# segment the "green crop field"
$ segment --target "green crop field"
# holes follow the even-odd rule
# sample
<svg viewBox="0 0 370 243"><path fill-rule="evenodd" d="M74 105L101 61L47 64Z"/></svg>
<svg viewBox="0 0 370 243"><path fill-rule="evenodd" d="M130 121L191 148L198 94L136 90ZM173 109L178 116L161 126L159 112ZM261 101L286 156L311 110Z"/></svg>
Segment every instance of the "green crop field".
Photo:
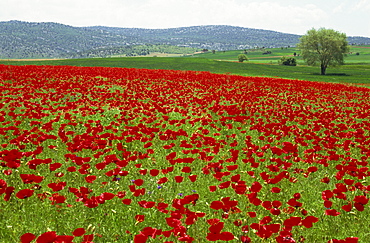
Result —
<svg viewBox="0 0 370 243"><path fill-rule="evenodd" d="M295 56L299 65L294 67L278 65L278 62L282 56L293 56L295 51L299 55L299 50L292 48L283 49L279 48L259 50L246 50L249 61L242 63L237 62L237 55L244 53L244 50L226 51L216 51L214 55L212 52L196 54L191 56L177 57L128 57L106 58L71 59L57 60L29 60L25 61L5 60L1 60L0 64L13 65L50 65L89 66L137 68L150 69L180 70L207 71L214 73L225 74L233 74L245 76L279 77L280 78L316 81L347 83L366 84L370 83L369 79L370 75L370 50L369 46L362 46L358 47L351 47L351 53L346 56L345 65L334 67L329 67L326 76L321 76L319 67L306 66L301 57ZM267 51L271 51L271 54L262 54Z"/></svg>
<svg viewBox="0 0 370 243"><path fill-rule="evenodd" d="M263 49L245 50L249 59L249 62L254 63L259 63L278 64L278 62L282 56L287 56L294 57L294 52L298 55L294 58L296 58L299 64L304 65L304 62L301 57L298 56L299 52L298 48L277 48L271 49L267 48ZM350 49L350 53L345 60L350 63L370 63L370 46L351 46ZM227 52L219 51L214 52L216 53L209 52L195 55L195 57L201 57L209 59L229 61L238 61L237 56L240 54L244 54L244 50L236 50L234 51L225 51ZM271 54L262 54L268 52L266 51L271 51ZM356 55L357 52L361 55Z"/></svg>

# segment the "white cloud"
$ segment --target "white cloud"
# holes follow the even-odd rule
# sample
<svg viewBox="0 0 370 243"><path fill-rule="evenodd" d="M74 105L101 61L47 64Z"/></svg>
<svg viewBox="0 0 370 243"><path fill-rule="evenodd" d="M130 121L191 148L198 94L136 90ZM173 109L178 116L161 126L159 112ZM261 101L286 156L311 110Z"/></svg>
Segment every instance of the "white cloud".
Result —
<svg viewBox="0 0 370 243"><path fill-rule="evenodd" d="M352 11L370 11L370 0L360 0L359 2L355 4L352 8Z"/></svg>
<svg viewBox="0 0 370 243"><path fill-rule="evenodd" d="M338 5L333 9L333 13L336 14L341 13L345 11L346 5L345 3L342 3Z"/></svg>
<svg viewBox="0 0 370 243"><path fill-rule="evenodd" d="M116 10L110 15L117 20L115 26L120 26L124 25L132 27L162 28L175 27L179 27L195 25L202 25L223 24L241 26L255 28L260 28L290 32L292 31L301 33L327 17L326 13L315 5L311 4L300 6L287 5L274 2L262 2L252 1L239 3L233 0L228 1L222 0L191 0L187 1L163 0L151 0L138 6L132 5L135 9L131 11L124 11L124 14L118 14Z"/></svg>

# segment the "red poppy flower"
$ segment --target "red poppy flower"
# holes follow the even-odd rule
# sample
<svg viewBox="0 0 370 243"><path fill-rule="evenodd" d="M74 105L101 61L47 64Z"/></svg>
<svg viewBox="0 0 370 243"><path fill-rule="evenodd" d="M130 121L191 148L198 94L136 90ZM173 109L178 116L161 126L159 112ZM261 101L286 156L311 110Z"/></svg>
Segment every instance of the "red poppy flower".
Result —
<svg viewBox="0 0 370 243"><path fill-rule="evenodd" d="M74 166L70 166L72 167L68 167L67 170L69 172L75 172L76 171L76 167Z"/></svg>
<svg viewBox="0 0 370 243"><path fill-rule="evenodd" d="M101 194L100 197L101 198L104 200L110 200L114 198L115 196L115 194L107 192L105 192Z"/></svg>
<svg viewBox="0 0 370 243"><path fill-rule="evenodd" d="M56 240L57 236L56 232L54 231L48 231L50 232L46 232L40 235L37 239L36 243L45 243L54 242Z"/></svg>
<svg viewBox="0 0 370 243"><path fill-rule="evenodd" d="M7 187L5 191L4 201L5 199L5 201L9 201L10 198L12 193L14 192L15 188L13 187Z"/></svg>
<svg viewBox="0 0 370 243"><path fill-rule="evenodd" d="M0 195L4 193L5 193L7 186L7 184L4 180L0 179Z"/></svg>
<svg viewBox="0 0 370 243"><path fill-rule="evenodd" d="M197 175L190 175L189 178L191 182L195 182L197 178Z"/></svg>
<svg viewBox="0 0 370 243"><path fill-rule="evenodd" d="M236 170L238 167L238 165L229 165L231 166L226 166L227 170L232 171Z"/></svg>
<svg viewBox="0 0 370 243"><path fill-rule="evenodd" d="M174 178L176 182L177 183L181 183L182 182L184 178L181 176L175 176Z"/></svg>
<svg viewBox="0 0 370 243"><path fill-rule="evenodd" d="M271 190L271 192L276 193L280 193L281 191L281 189L277 187L273 187Z"/></svg>
<svg viewBox="0 0 370 243"><path fill-rule="evenodd" d="M230 187L231 183L231 181L226 181L222 183L217 186L221 189L224 189Z"/></svg>
<svg viewBox="0 0 370 243"><path fill-rule="evenodd" d="M168 180L168 178L166 177L162 177L164 178L160 178L157 182L157 184L163 184L167 182Z"/></svg>
<svg viewBox="0 0 370 243"><path fill-rule="evenodd" d="M24 184L38 183L43 182L41 181L45 178L44 177L35 175L33 174L20 174L20 176Z"/></svg>
<svg viewBox="0 0 370 243"><path fill-rule="evenodd" d="M148 238L149 237L145 235L141 233L142 234L138 234L134 236L134 243L146 243Z"/></svg>
<svg viewBox="0 0 370 243"><path fill-rule="evenodd" d="M324 200L328 200L334 196L333 192L330 190L326 190L322 192L322 199Z"/></svg>
<svg viewBox="0 0 370 243"><path fill-rule="evenodd" d="M73 243L74 236L64 235L59 235L61 236L57 236L54 242L70 243Z"/></svg>
<svg viewBox="0 0 370 243"><path fill-rule="evenodd" d="M191 168L187 166L183 167L183 169L181 171L185 173L190 173L191 172Z"/></svg>
<svg viewBox="0 0 370 243"><path fill-rule="evenodd" d="M150 170L150 175L153 176L153 177L158 175L160 171L157 169L154 169Z"/></svg>
<svg viewBox="0 0 370 243"><path fill-rule="evenodd" d="M126 205L130 205L132 201L131 199L124 199L123 198L122 203Z"/></svg>
<svg viewBox="0 0 370 243"><path fill-rule="evenodd" d="M143 169L139 171L139 174L144 175L148 174L147 173L147 169Z"/></svg>
<svg viewBox="0 0 370 243"><path fill-rule="evenodd" d="M325 177L321 179L321 182L328 184L330 182L330 178L326 177Z"/></svg>
<svg viewBox="0 0 370 243"><path fill-rule="evenodd" d="M49 169L50 171L54 171L60 168L62 165L61 163L54 163L49 165Z"/></svg>
<svg viewBox="0 0 370 243"><path fill-rule="evenodd" d="M173 160L176 156L176 152L172 152L166 156L166 159L169 160Z"/></svg>
<svg viewBox="0 0 370 243"><path fill-rule="evenodd" d="M329 208L327 209L331 208L333 203L330 201L325 200L324 203L325 208Z"/></svg>
<svg viewBox="0 0 370 243"><path fill-rule="evenodd" d="M350 212L352 209L352 205L350 202L349 204L342 206L342 209L347 212Z"/></svg>
<svg viewBox="0 0 370 243"><path fill-rule="evenodd" d="M134 184L137 186L142 186L144 182L144 180L140 179L136 179L135 181L134 179Z"/></svg>
<svg viewBox="0 0 370 243"><path fill-rule="evenodd" d="M85 179L86 182L89 183L93 183L94 181L94 179L95 181L97 177L94 175L89 175L91 176L86 176Z"/></svg>
<svg viewBox="0 0 370 243"><path fill-rule="evenodd" d="M334 209L327 209L325 212L326 215L332 216L336 216L340 215L340 212L338 212Z"/></svg>
<svg viewBox="0 0 370 243"><path fill-rule="evenodd" d="M251 187L250 190L252 192L256 192L256 193L260 191L262 189L262 185L257 181L256 181L254 182L253 182Z"/></svg>
<svg viewBox="0 0 370 243"><path fill-rule="evenodd" d="M287 203L289 205L296 208L299 207L303 206L301 205L303 204L299 202L294 198L290 199Z"/></svg>
<svg viewBox="0 0 370 243"><path fill-rule="evenodd" d="M63 190L66 185L66 182L60 182L58 183L49 183L48 186L50 188L55 192L62 190Z"/></svg>
<svg viewBox="0 0 370 243"><path fill-rule="evenodd" d="M79 237L85 234L86 232L84 228L78 228L74 230L73 233L74 236Z"/></svg>
<svg viewBox="0 0 370 243"><path fill-rule="evenodd" d="M213 233L220 233L221 231L224 227L224 222L216 222L218 223L214 223L209 227L209 231Z"/></svg>
<svg viewBox="0 0 370 243"><path fill-rule="evenodd" d="M268 223L272 221L272 218L270 216L266 216L260 220L259 224L262 225L268 224Z"/></svg>
<svg viewBox="0 0 370 243"><path fill-rule="evenodd" d="M248 243L252 242L250 237L246 236L241 236L240 239L242 243Z"/></svg>
<svg viewBox="0 0 370 243"><path fill-rule="evenodd" d="M126 192L125 191L121 191L117 193L117 197L120 198L124 198L126 196Z"/></svg>
<svg viewBox="0 0 370 243"><path fill-rule="evenodd" d="M34 192L33 190L29 189L25 189L21 190L16 193L16 197L20 199L25 199L32 196Z"/></svg>
<svg viewBox="0 0 370 243"><path fill-rule="evenodd" d="M276 208L272 208L271 210L270 208L270 213L274 215L280 215L281 212L280 209Z"/></svg>
<svg viewBox="0 0 370 243"><path fill-rule="evenodd" d="M66 199L66 197L58 194L59 193L55 193L50 197L48 197L50 198L48 199L52 201L52 205L60 203L64 203Z"/></svg>
<svg viewBox="0 0 370 243"><path fill-rule="evenodd" d="M135 218L136 221L139 222L139 223L144 221L145 219L145 215L136 215Z"/></svg>
<svg viewBox="0 0 370 243"><path fill-rule="evenodd" d="M257 212L249 212L247 213L249 217L254 218L257 216L256 213Z"/></svg>
<svg viewBox="0 0 370 243"><path fill-rule="evenodd" d="M93 241L94 239L94 234L90 234L88 235L84 235L83 238L83 242L85 242L89 243Z"/></svg>
<svg viewBox="0 0 370 243"><path fill-rule="evenodd" d="M11 175L12 174L12 170L10 169L6 170L3 171L4 175Z"/></svg>
<svg viewBox="0 0 370 243"><path fill-rule="evenodd" d="M312 216L308 216L303 220L301 221L302 225L307 228L311 228L313 225L313 223L315 223L319 221L320 220L316 217Z"/></svg>
<svg viewBox="0 0 370 243"><path fill-rule="evenodd" d="M155 202L151 201L147 201L143 200L144 201L139 201L138 203L140 207L147 208L153 208L155 206Z"/></svg>
<svg viewBox="0 0 370 243"><path fill-rule="evenodd" d="M216 191L217 187L215 186L209 186L209 191L212 192Z"/></svg>
<svg viewBox="0 0 370 243"><path fill-rule="evenodd" d="M33 241L35 238L36 240L36 236L34 234L30 233L26 233L24 234L20 237L21 243L29 243Z"/></svg>
<svg viewBox="0 0 370 243"><path fill-rule="evenodd" d="M99 203L96 197L91 197L93 198L87 199L84 203L84 205L89 208L94 208L99 206Z"/></svg>
<svg viewBox="0 0 370 243"><path fill-rule="evenodd" d="M284 222L284 226L292 227L293 226L298 226L301 222L302 218L301 220L301 217L291 217L287 219Z"/></svg>

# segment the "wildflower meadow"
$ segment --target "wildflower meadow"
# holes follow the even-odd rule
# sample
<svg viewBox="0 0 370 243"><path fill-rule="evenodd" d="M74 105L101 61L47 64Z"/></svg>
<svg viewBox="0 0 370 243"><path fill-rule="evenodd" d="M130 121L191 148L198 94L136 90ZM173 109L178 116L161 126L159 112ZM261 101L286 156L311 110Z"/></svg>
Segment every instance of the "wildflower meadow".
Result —
<svg viewBox="0 0 370 243"><path fill-rule="evenodd" d="M247 77L206 72L95 67L49 66L22 66L0 65L0 242L43 243L58 242L132 242L136 243L153 242L275 242L282 243L305 242L365 242L369 237L369 216L370 89L353 85L258 77Z"/></svg>

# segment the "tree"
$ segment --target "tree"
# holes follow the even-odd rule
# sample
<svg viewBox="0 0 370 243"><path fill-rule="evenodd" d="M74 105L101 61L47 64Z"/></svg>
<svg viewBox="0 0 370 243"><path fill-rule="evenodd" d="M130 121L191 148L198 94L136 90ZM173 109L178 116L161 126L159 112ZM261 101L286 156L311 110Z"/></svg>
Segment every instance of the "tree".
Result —
<svg viewBox="0 0 370 243"><path fill-rule="evenodd" d="M239 54L238 56L238 60L239 62L248 61L248 59L246 55L244 54Z"/></svg>
<svg viewBox="0 0 370 243"><path fill-rule="evenodd" d="M308 65L314 65L319 63L321 67L321 74L324 75L326 74L326 70L329 65L331 66L340 65L344 63L344 58L347 52L349 52L349 48L346 34L330 29L320 28L319 30L313 29L307 31L306 35L302 36L298 45L298 47L301 51L301 55Z"/></svg>

